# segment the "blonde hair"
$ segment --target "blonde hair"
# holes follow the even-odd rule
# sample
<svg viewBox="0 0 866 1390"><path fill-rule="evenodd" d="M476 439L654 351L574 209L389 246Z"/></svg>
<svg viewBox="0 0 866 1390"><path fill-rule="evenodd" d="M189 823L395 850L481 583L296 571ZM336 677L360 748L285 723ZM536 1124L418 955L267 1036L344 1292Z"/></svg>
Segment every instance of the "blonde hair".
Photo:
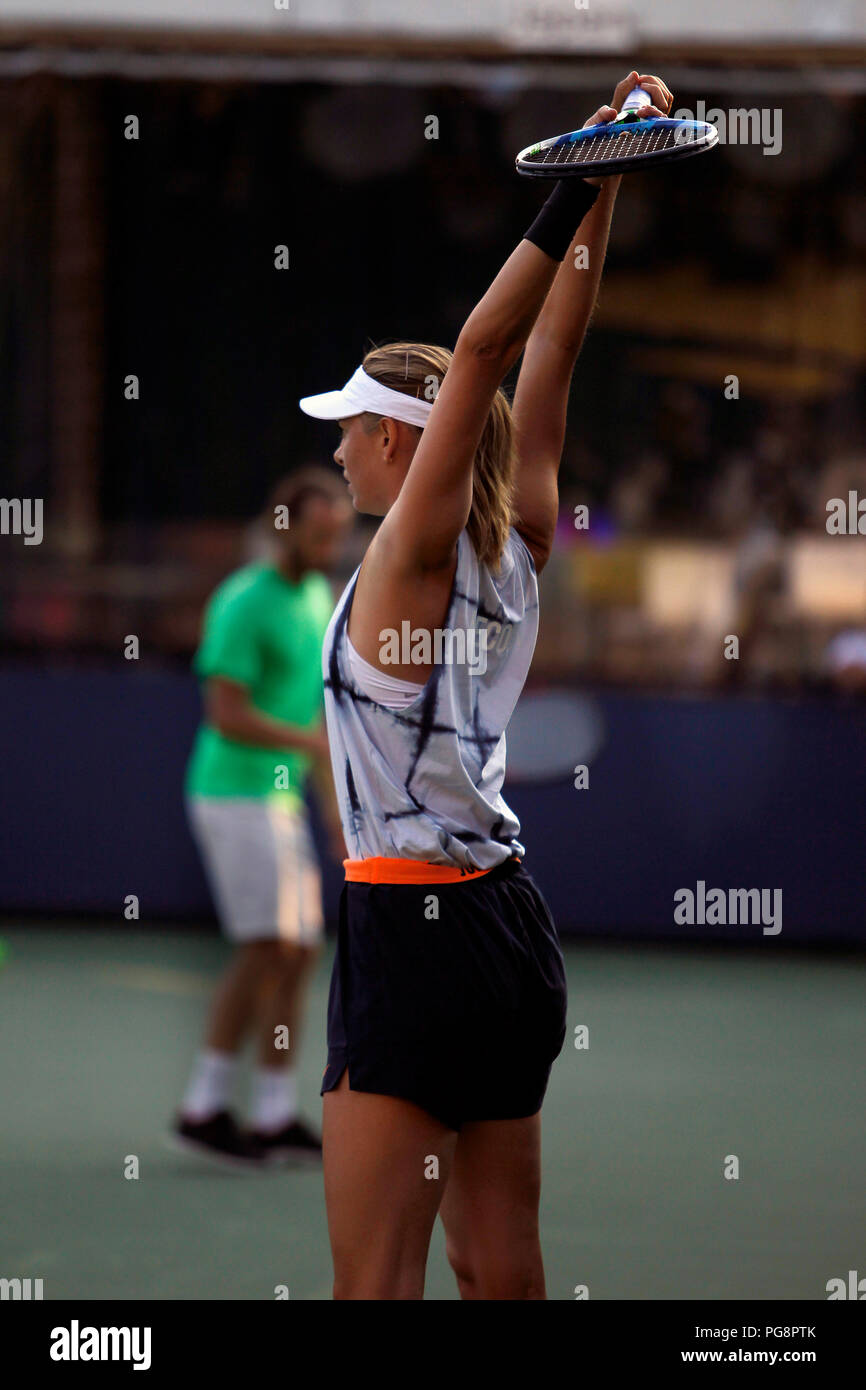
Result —
<svg viewBox="0 0 866 1390"><path fill-rule="evenodd" d="M466 529L479 561L493 568L498 568L514 515L515 434L510 404L503 390L499 387L492 403L473 461L472 503ZM452 353L444 348L427 344L396 342L374 348L365 355L362 366L367 374L386 386L418 399L433 401L452 359ZM364 426L368 429L383 416L364 412Z"/></svg>

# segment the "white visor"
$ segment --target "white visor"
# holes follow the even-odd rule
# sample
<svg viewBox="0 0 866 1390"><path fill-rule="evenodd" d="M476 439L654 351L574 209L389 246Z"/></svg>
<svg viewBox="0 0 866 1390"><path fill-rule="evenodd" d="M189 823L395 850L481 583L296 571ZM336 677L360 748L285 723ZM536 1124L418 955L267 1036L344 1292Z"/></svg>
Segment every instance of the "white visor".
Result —
<svg viewBox="0 0 866 1390"><path fill-rule="evenodd" d="M373 379L360 366L342 389L301 398L299 404L302 411L315 418L329 420L346 419L364 412L371 412L379 416L401 420L424 428L434 402L420 400L385 386Z"/></svg>

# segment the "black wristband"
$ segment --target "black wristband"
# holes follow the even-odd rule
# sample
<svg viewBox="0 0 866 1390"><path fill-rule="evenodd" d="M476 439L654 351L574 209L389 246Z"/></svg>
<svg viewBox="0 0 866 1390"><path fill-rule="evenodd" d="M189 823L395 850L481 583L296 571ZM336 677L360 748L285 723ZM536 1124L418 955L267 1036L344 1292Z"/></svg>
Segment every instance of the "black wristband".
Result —
<svg viewBox="0 0 866 1390"><path fill-rule="evenodd" d="M575 231L597 198L600 188L589 184L579 176L557 180L556 186L523 238L530 241L554 260L563 261Z"/></svg>

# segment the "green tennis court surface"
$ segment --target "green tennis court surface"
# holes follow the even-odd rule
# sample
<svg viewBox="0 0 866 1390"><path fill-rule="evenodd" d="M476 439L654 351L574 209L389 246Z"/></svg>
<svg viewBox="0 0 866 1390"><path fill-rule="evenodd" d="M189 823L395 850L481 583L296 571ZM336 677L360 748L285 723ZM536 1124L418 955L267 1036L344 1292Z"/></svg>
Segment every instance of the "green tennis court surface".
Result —
<svg viewBox="0 0 866 1390"><path fill-rule="evenodd" d="M806 955L766 942L753 951L573 944L566 947L570 986L569 1039L555 1066L545 1107L542 1230L549 1299L570 1299L582 1283L592 1299L826 1299L826 1280L866 1268L866 1165L863 1160L866 1034L863 958ZM0 972L0 1037L3 1049L0 1277L43 1278L45 1298L273 1299L275 1285L287 1285L292 1299L330 1298L330 1260L320 1171L285 1170L264 1176L224 1173L164 1148L162 1135L185 1084L212 984L229 952L222 940L205 933L8 925L2 931L9 951ZM314 981L301 1063L301 1092L306 1114L318 1122L330 950ZM438 1223L428 1269L427 1298L457 1298ZM722 1176L728 1154L739 1158L739 1181ZM576 1026L589 1026L589 1049L574 1049ZM139 1180L123 1177L131 1155L140 1161Z"/></svg>

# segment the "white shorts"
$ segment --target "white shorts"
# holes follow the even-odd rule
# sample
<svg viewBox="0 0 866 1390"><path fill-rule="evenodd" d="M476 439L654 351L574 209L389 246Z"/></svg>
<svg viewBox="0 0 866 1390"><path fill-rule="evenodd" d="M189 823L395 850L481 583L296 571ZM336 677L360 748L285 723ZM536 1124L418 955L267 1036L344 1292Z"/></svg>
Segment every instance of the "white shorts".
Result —
<svg viewBox="0 0 866 1390"><path fill-rule="evenodd" d="M187 796L187 809L192 830L201 854L223 931L232 941L281 940L314 947L321 941L324 928L320 872L305 809L291 810L265 800L255 798Z"/></svg>

